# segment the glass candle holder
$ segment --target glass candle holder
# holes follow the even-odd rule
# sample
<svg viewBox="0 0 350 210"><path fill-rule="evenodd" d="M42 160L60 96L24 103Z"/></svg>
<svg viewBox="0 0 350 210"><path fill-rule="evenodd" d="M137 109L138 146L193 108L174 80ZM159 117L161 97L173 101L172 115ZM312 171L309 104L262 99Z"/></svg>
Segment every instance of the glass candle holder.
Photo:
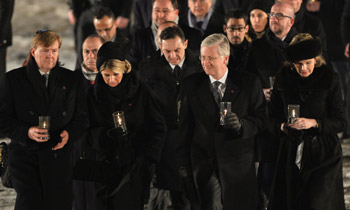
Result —
<svg viewBox="0 0 350 210"><path fill-rule="evenodd" d="M125 119L124 112L122 111L117 111L112 114L114 122L115 128L121 129L124 135L128 134L127 133L127 129Z"/></svg>
<svg viewBox="0 0 350 210"><path fill-rule="evenodd" d="M231 102L220 102L220 125L224 125L223 126L225 125L225 120L228 112L231 112Z"/></svg>
<svg viewBox="0 0 350 210"><path fill-rule="evenodd" d="M49 135L50 123L50 116L39 116L39 128L41 129L45 129L48 131L44 133L40 133L43 134ZM44 140L44 139L46 140L50 138L48 137L40 137L40 139Z"/></svg>
<svg viewBox="0 0 350 210"><path fill-rule="evenodd" d="M300 113L300 106L297 104L292 104L288 105L288 123L291 124L295 122L298 117L299 119Z"/></svg>

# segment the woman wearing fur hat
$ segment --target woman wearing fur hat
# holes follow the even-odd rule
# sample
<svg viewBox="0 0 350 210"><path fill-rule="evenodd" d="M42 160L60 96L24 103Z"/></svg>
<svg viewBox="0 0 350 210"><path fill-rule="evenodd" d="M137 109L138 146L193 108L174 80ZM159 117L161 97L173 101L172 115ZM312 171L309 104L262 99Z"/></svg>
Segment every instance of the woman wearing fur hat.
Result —
<svg viewBox="0 0 350 210"><path fill-rule="evenodd" d="M102 210L110 210L114 209L123 210L143 210L145 190L149 187L154 166L159 160L166 131L165 123L159 108L149 90L150 89L137 79L135 74L132 70L130 64L125 58L126 53L122 44L114 42L106 42L99 50L96 63L99 73L97 74L94 86L89 90L88 95L90 110L90 120L91 126L87 141L97 152L97 159L107 161L113 165L112 169L109 174L104 174L106 178L102 183L96 183L97 209ZM125 116L126 130L115 129L112 113L117 111L123 111Z"/></svg>
<svg viewBox="0 0 350 210"><path fill-rule="evenodd" d="M322 50L320 39L315 38L308 34L299 34L293 38L290 45L285 49L284 54L289 65L277 74L269 108L270 120L270 131L279 136L279 151L269 209L275 210L345 210L342 174L342 157L341 144L336 134L343 130L346 124L344 116L343 102L338 75L326 65L321 56ZM300 116L292 123L288 121L288 112L287 107L291 104L298 104L300 108Z"/></svg>

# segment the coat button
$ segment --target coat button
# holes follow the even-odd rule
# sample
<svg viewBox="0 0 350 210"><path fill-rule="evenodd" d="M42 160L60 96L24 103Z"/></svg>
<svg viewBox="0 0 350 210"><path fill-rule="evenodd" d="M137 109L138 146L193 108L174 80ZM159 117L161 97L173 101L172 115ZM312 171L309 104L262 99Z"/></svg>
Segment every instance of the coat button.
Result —
<svg viewBox="0 0 350 210"><path fill-rule="evenodd" d="M64 116L66 116L66 112L65 111L61 114Z"/></svg>

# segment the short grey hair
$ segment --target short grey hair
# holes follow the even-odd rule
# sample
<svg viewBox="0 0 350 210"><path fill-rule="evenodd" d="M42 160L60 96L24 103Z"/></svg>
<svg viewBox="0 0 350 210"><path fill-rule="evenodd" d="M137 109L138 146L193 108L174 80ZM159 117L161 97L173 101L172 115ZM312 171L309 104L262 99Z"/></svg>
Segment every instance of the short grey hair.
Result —
<svg viewBox="0 0 350 210"><path fill-rule="evenodd" d="M230 54L230 45L228 40L226 36L222 34L217 33L213 33L215 34L210 35L203 40L201 44L201 48L204 47L208 47L214 45L218 45L218 54L221 56L229 56Z"/></svg>

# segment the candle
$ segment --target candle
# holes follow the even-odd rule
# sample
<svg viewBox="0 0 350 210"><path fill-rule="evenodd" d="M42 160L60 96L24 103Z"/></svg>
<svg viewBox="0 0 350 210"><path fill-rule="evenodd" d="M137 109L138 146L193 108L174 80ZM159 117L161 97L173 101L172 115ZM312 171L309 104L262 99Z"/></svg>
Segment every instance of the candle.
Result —
<svg viewBox="0 0 350 210"><path fill-rule="evenodd" d="M292 111L292 117L296 117L296 113L294 108Z"/></svg>

